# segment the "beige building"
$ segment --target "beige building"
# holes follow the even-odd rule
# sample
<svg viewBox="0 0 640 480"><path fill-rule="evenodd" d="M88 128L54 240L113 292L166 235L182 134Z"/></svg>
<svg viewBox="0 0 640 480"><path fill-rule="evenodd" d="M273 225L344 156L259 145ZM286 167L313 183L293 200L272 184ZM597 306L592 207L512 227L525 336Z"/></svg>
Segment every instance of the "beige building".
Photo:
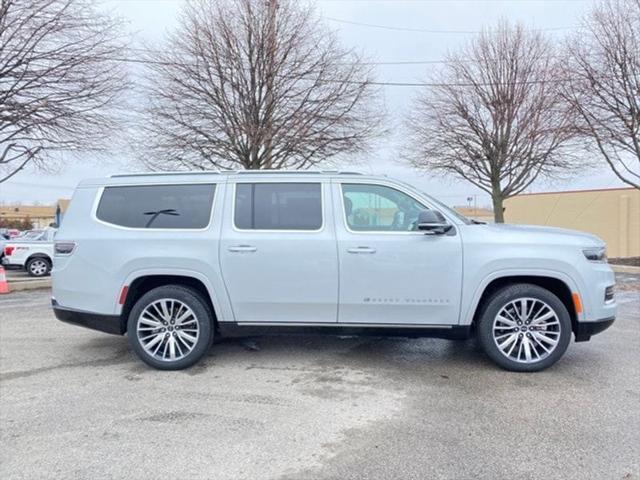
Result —
<svg viewBox="0 0 640 480"><path fill-rule="evenodd" d="M5 220L10 222L15 221L20 221L28 219L32 222L35 229L43 229L54 223L58 223L66 210L70 200L66 199L59 199L55 205L49 206L25 205L20 204L4 205L0 205L0 220Z"/></svg>
<svg viewBox="0 0 640 480"><path fill-rule="evenodd" d="M573 191L525 194L514 197L505 201L505 223L544 225L568 228L592 233L603 239L607 244L609 258L640 256L640 190L633 188L617 188L612 189Z"/></svg>
<svg viewBox="0 0 640 480"><path fill-rule="evenodd" d="M494 215L493 211L485 208L477 207L455 206L454 209L459 213L463 215L468 218L488 223L494 223Z"/></svg>

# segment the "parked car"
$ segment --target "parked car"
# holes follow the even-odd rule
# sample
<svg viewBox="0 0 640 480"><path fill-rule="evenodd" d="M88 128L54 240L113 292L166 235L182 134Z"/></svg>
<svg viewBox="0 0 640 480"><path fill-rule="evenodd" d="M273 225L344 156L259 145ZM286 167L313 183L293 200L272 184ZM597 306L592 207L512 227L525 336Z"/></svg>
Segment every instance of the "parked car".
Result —
<svg viewBox="0 0 640 480"><path fill-rule="evenodd" d="M6 241L10 239L7 229L0 229L0 266L2 263L2 259L4 256L4 248Z"/></svg>
<svg viewBox="0 0 640 480"><path fill-rule="evenodd" d="M30 276L37 277L41 277L49 275L52 267L53 251L53 241L56 234L56 229L48 229L36 231L28 231L20 237L6 241L3 248L2 264L8 267L13 267L24 268Z"/></svg>
<svg viewBox="0 0 640 480"><path fill-rule="evenodd" d="M383 177L334 172L246 172L122 175L82 182L76 190L55 244L52 305L59 320L119 335L126 333L133 350L147 365L166 370L189 367L205 355L214 337L266 333L318 332L330 334L462 338L476 336L487 355L500 366L513 371L537 371L553 365L567 349L572 332L576 341L585 341L610 326L615 319L614 276L606 260L604 243L594 235L561 229L508 225L488 225L470 221L431 197L406 184Z"/></svg>

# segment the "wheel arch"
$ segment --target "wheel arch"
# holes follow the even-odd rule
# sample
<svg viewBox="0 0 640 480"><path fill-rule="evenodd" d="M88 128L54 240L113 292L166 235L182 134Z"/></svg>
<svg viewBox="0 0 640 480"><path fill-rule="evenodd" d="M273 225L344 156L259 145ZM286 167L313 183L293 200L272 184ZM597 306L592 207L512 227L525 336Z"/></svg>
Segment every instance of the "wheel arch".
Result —
<svg viewBox="0 0 640 480"><path fill-rule="evenodd" d="M566 307L571 319L572 329L576 333L580 314L576 310L572 294L578 290L566 279L560 278L559 276L546 274L505 274L489 279L476 297L478 298L474 303L471 324L475 326L484 305L495 292L509 285L518 284L531 284L536 285L549 291L558 297Z"/></svg>
<svg viewBox="0 0 640 480"><path fill-rule="evenodd" d="M25 261L24 263L25 267L29 261L36 258L41 258L47 260L50 266L54 265L53 264L52 258L47 254L42 252L37 252L28 256Z"/></svg>
<svg viewBox="0 0 640 480"><path fill-rule="evenodd" d="M210 291L204 281L194 276L186 274L164 274L156 273L154 274L145 274L138 276L127 282L126 293L120 314L123 332L126 332L127 320L130 312L138 299L143 295L153 289L159 287L166 285L178 285L192 289L200 294L207 304L212 316L213 322L213 328L218 329L218 311Z"/></svg>
<svg viewBox="0 0 640 480"><path fill-rule="evenodd" d="M51 257L45 253L40 252L36 252L28 256L25 260L23 265L23 269L30 275L29 268L29 264L32 260L39 259L45 260L49 264L48 272L45 276L49 276L53 267L53 262ZM33 278L38 278L37 276Z"/></svg>

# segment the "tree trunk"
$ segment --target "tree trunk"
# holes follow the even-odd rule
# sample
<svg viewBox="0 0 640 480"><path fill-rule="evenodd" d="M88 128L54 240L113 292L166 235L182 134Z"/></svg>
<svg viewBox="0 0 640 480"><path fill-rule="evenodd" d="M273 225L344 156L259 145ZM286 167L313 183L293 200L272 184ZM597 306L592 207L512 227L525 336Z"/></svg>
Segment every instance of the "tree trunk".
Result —
<svg viewBox="0 0 640 480"><path fill-rule="evenodd" d="M493 204L494 215L494 219L495 223L504 223L503 199L501 194L494 192L492 196Z"/></svg>

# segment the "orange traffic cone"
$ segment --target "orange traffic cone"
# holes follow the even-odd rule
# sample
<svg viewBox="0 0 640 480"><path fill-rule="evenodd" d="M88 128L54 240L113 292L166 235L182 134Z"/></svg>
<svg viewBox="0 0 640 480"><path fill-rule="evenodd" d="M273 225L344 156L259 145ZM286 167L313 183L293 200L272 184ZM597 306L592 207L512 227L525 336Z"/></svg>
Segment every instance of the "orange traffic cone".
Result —
<svg viewBox="0 0 640 480"><path fill-rule="evenodd" d="M0 294L4 294L9 293L9 286L7 281L4 267L0 265Z"/></svg>

